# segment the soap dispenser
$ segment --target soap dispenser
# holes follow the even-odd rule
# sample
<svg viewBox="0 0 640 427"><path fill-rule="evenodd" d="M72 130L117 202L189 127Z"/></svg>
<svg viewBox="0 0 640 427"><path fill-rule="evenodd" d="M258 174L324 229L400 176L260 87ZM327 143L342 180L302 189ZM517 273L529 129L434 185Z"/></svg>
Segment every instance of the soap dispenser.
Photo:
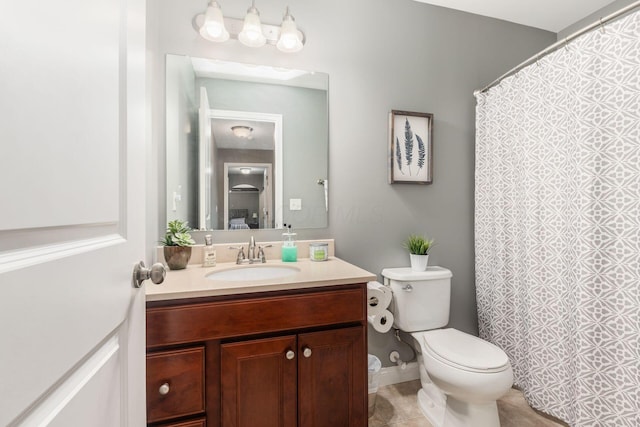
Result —
<svg viewBox="0 0 640 427"><path fill-rule="evenodd" d="M296 233L292 233L291 225L284 225L287 226L287 232L283 234L282 257L282 262L297 262L297 248L295 240Z"/></svg>
<svg viewBox="0 0 640 427"><path fill-rule="evenodd" d="M212 243L212 235L205 235L205 245L203 249L203 260L202 267L214 267L216 264L216 251Z"/></svg>

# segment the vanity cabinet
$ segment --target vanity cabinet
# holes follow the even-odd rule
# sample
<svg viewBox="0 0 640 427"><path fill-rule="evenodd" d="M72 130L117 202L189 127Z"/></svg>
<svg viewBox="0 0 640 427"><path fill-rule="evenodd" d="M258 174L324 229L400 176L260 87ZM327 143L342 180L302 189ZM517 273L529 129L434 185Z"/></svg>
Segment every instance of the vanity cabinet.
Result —
<svg viewBox="0 0 640 427"><path fill-rule="evenodd" d="M159 426L254 427L311 427L334 426L365 427L367 423L366 284L360 283L298 290L278 291L241 295L147 302L147 413L149 425Z"/></svg>
<svg viewBox="0 0 640 427"><path fill-rule="evenodd" d="M222 405L222 423L223 427L276 426L290 427L301 426L316 426L361 425L357 422L363 416L352 406L362 404L355 396L367 396L361 380L362 360L367 356L362 346L364 332L360 326L281 337L252 340L222 345L221 361Z"/></svg>

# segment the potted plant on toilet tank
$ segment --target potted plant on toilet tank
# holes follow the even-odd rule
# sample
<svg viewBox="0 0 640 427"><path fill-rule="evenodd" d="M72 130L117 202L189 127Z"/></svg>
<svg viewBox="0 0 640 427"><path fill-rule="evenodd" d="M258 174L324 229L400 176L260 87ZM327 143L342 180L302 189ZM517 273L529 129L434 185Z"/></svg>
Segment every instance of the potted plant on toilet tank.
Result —
<svg viewBox="0 0 640 427"><path fill-rule="evenodd" d="M172 270L185 269L191 256L192 247L195 243L190 234L190 229L187 225L187 221L174 220L169 222L164 239L160 243L164 245L164 256L168 266Z"/></svg>
<svg viewBox="0 0 640 427"><path fill-rule="evenodd" d="M429 252L434 244L434 240L418 235L410 235L405 242L405 247L409 250L410 256L411 269L414 271L424 271L427 269Z"/></svg>

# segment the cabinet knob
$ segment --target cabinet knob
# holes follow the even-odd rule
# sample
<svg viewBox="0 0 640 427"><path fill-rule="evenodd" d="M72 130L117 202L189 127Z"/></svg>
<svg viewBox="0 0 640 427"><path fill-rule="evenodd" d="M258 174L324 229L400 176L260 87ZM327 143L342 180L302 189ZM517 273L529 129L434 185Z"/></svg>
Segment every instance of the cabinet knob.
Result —
<svg viewBox="0 0 640 427"><path fill-rule="evenodd" d="M170 387L168 383L164 383L159 387L159 391L160 395L166 395L169 393L170 389Z"/></svg>
<svg viewBox="0 0 640 427"><path fill-rule="evenodd" d="M312 355L312 351L309 347L305 347L303 350L303 353L304 357L308 358Z"/></svg>
<svg viewBox="0 0 640 427"><path fill-rule="evenodd" d="M295 358L295 354L294 351L290 350L286 352L286 358L289 360L293 360Z"/></svg>

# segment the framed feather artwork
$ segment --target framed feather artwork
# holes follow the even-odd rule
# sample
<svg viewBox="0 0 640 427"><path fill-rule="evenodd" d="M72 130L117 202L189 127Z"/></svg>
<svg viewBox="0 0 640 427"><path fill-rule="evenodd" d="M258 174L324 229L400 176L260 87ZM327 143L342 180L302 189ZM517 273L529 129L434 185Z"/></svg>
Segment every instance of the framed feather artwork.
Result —
<svg viewBox="0 0 640 427"><path fill-rule="evenodd" d="M389 158L389 183L432 184L433 159L432 148L433 114L392 110L389 116L390 143Z"/></svg>

